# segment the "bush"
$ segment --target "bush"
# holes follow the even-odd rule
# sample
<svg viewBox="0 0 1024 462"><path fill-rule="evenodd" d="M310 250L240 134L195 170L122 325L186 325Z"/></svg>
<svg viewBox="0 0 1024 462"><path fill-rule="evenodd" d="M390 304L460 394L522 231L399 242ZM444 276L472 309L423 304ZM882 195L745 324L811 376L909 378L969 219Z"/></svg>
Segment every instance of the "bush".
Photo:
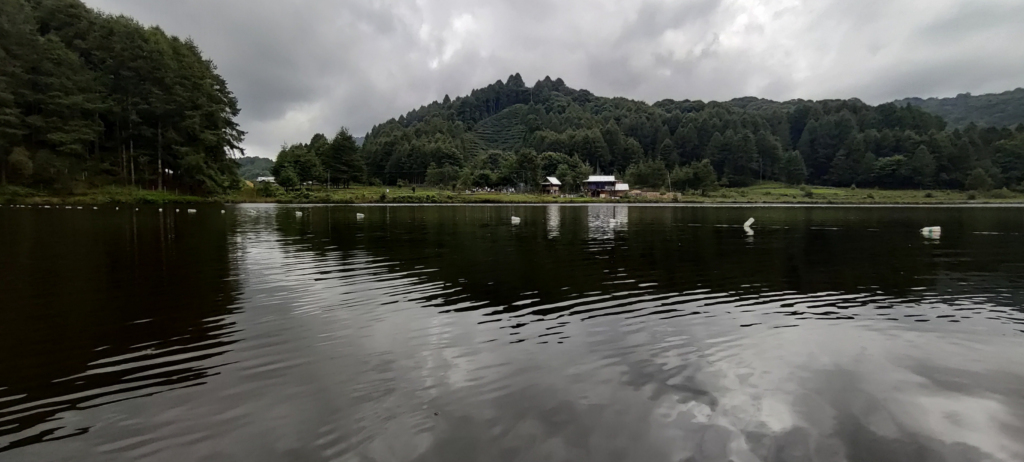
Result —
<svg viewBox="0 0 1024 462"><path fill-rule="evenodd" d="M23 148L15 148L8 159L9 171L14 180L19 180L26 181L33 173L33 164L29 156L28 151Z"/></svg>
<svg viewBox="0 0 1024 462"><path fill-rule="evenodd" d="M976 168L971 174L965 184L966 189L972 191L988 191L992 189L993 183L988 174L982 168Z"/></svg>
<svg viewBox="0 0 1024 462"><path fill-rule="evenodd" d="M927 191L924 195L925 198L933 198L935 197L933 193L930 190L928 193Z"/></svg>
<svg viewBox="0 0 1024 462"><path fill-rule="evenodd" d="M873 193L867 193L869 194L865 195L865 198L873 200L875 199L875 197Z"/></svg>
<svg viewBox="0 0 1024 462"><path fill-rule="evenodd" d="M270 198L277 198L282 191L280 187L273 183L267 182L263 182L256 189L261 197Z"/></svg>
<svg viewBox="0 0 1024 462"><path fill-rule="evenodd" d="M988 193L987 197L994 199L1010 199L1016 197L1012 192L1005 188L1001 188L1003 189L994 190Z"/></svg>
<svg viewBox="0 0 1024 462"><path fill-rule="evenodd" d="M808 198L812 198L814 195L813 189L810 186L806 185L802 185L799 189L802 193L804 197Z"/></svg>
<svg viewBox="0 0 1024 462"><path fill-rule="evenodd" d="M977 195L975 192L971 192L967 194L967 199L970 200L975 200L977 199Z"/></svg>
<svg viewBox="0 0 1024 462"><path fill-rule="evenodd" d="M406 180L402 179L398 179L396 184L399 189L400 189L408 185L408 183Z"/></svg>

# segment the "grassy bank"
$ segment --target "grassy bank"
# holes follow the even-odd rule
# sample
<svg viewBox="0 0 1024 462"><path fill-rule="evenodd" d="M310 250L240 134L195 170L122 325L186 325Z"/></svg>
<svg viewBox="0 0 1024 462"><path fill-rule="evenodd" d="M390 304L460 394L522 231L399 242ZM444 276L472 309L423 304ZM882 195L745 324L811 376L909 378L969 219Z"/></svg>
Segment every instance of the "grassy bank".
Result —
<svg viewBox="0 0 1024 462"><path fill-rule="evenodd" d="M953 204L1024 203L1024 195L1006 190L983 192L911 190L890 190L814 187L805 186L800 188L774 183L769 183L751 187L722 189L704 194L690 194L649 192L620 199L567 198L528 194L476 193L455 192L418 187L415 192L410 188L358 186L347 189L323 189L317 188L284 192L280 190L264 191L248 188L226 196L199 197L166 192L142 190L124 187L106 187L65 194L57 194L16 187L0 187L0 203L39 204L152 204L213 202L218 203L356 204L379 203L410 204L479 204L614 203L717 203L738 204L742 203L843 204Z"/></svg>
<svg viewBox="0 0 1024 462"><path fill-rule="evenodd" d="M72 193L57 193L42 191L19 187L8 186L0 188L0 203L39 205L74 204L84 205L113 204L158 204L183 203L221 202L220 198L194 196L165 191L155 191L126 187L106 187L83 190Z"/></svg>

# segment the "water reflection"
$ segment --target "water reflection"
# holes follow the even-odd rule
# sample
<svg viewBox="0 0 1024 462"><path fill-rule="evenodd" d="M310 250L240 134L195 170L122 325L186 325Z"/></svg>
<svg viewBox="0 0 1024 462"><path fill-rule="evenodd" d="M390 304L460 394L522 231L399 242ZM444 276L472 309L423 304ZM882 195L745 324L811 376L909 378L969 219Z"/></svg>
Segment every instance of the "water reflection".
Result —
<svg viewBox="0 0 1024 462"><path fill-rule="evenodd" d="M628 229L629 217L629 207L623 206L592 205L587 207L588 233L589 238L593 240L611 240L615 238L615 233L620 231L624 232Z"/></svg>
<svg viewBox="0 0 1024 462"><path fill-rule="evenodd" d="M228 223L160 213L154 208L145 213L111 208L90 209L40 210L6 214L0 222L0 234L9 245L0 247L0 293L4 293L0 327L0 453L23 446L81 435L95 425L68 417L76 412L201 384L219 366L216 358L230 349L233 303L237 287L230 275L229 246L224 237Z"/></svg>
<svg viewBox="0 0 1024 462"><path fill-rule="evenodd" d="M1023 269L1020 209L907 209L595 207L358 207L260 206L181 218L164 250L143 245L127 267L145 281L147 299L171 297L173 305L117 307L154 318L171 317L184 303L206 307L187 319L190 326L213 326L206 342L188 343L197 355L181 357L181 368L206 369L203 378L152 396L56 411L47 422L24 425L18 436L59 426L90 429L86 434L52 443L0 435L16 459L137 460L542 460L733 461L1021 460L1024 450L1015 435L1024 434ZM151 259L203 273L204 283L228 290L181 294L162 272L138 269ZM99 300L115 300L124 286L113 276L83 281ZM50 325L38 320L21 341L37 345L52 340ZM83 241L110 239L106 222L87 221ZM49 239L23 235L31 225L0 223L4 239ZM943 240L927 245L920 236L921 223L943 225ZM36 261L1 253L0 268L29 269ZM139 221L132 242L173 229ZM194 239L212 241L209 260L180 247ZM14 311L27 317L36 294L19 291ZM25 364L47 369L56 358L25 353ZM0 387L34 388L17 377L1 376ZM19 278L19 285L43 287L39 274ZM757 241L751 241L742 224L755 216ZM165 332L146 332L142 335L159 342ZM173 273L188 283L201 275ZM62 291L76 283L70 278L58 281ZM25 400L45 406L45 395ZM77 374L53 371L56 380ZM148 368L141 355L133 368ZM0 398L0 413L11 408Z"/></svg>

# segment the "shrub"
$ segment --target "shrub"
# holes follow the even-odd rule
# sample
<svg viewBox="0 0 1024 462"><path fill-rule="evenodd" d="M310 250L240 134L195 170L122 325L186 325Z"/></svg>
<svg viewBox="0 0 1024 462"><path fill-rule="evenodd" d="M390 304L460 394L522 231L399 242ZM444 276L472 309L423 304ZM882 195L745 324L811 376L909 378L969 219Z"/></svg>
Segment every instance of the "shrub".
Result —
<svg viewBox="0 0 1024 462"><path fill-rule="evenodd" d="M402 179L398 179L396 184L399 189L400 187L400 189L408 185L408 183L406 180Z"/></svg>
<svg viewBox="0 0 1024 462"><path fill-rule="evenodd" d="M873 193L867 193L869 194L865 195L865 198L873 200L875 199L875 197Z"/></svg>
<svg viewBox="0 0 1024 462"><path fill-rule="evenodd" d="M930 190L928 193L927 191L924 195L925 198L933 198L935 197L933 193Z"/></svg>
<svg viewBox="0 0 1024 462"><path fill-rule="evenodd" d="M799 189L802 193L804 197L811 198L815 195L814 194L813 190L810 186L806 185L802 185Z"/></svg>
<svg viewBox="0 0 1024 462"><path fill-rule="evenodd" d="M1005 188L1001 188L1003 189L994 190L988 193L987 197L994 199L1010 199L1016 196L1012 192Z"/></svg>
<svg viewBox="0 0 1024 462"><path fill-rule="evenodd" d="M977 199L977 195L975 192L971 192L967 194L967 199L970 200L975 200Z"/></svg>
<svg viewBox="0 0 1024 462"><path fill-rule="evenodd" d="M974 191L988 191L992 189L993 183L988 174L982 168L976 168L971 174L967 180L965 185L967 190Z"/></svg>

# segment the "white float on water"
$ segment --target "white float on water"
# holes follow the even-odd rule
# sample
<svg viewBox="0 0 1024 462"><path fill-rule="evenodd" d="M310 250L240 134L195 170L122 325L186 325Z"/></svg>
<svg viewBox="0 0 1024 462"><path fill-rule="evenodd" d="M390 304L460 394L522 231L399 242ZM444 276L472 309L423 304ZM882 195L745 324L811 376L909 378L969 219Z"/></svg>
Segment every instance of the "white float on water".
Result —
<svg viewBox="0 0 1024 462"><path fill-rule="evenodd" d="M187 212L191 214L195 214L197 212L196 209L188 209Z"/></svg>
<svg viewBox="0 0 1024 462"><path fill-rule="evenodd" d="M519 225L521 221L522 220L518 217L512 216L511 219L511 224L514 225Z"/></svg>
<svg viewBox="0 0 1024 462"><path fill-rule="evenodd" d="M356 216L357 219L361 219L365 218L365 215L361 213L357 213Z"/></svg>
<svg viewBox="0 0 1024 462"><path fill-rule="evenodd" d="M158 212L162 213L163 209L161 207L160 209L159 207Z"/></svg>
<svg viewBox="0 0 1024 462"><path fill-rule="evenodd" d="M920 230L921 234L926 238L931 239L940 239L941 235L941 227L935 226L937 227L925 227Z"/></svg>
<svg viewBox="0 0 1024 462"><path fill-rule="evenodd" d="M295 213L296 217L300 217L304 214L302 212L296 211Z"/></svg>
<svg viewBox="0 0 1024 462"><path fill-rule="evenodd" d="M750 227L754 224L755 220L754 218L750 218L749 220L745 222L743 226L745 231L748 235L752 236L754 233L753 229Z"/></svg>
<svg viewBox="0 0 1024 462"><path fill-rule="evenodd" d="M98 210L98 207L93 207L93 210Z"/></svg>
<svg viewBox="0 0 1024 462"><path fill-rule="evenodd" d="M180 209L175 209L176 214L178 212L180 212Z"/></svg>
<svg viewBox="0 0 1024 462"><path fill-rule="evenodd" d="M225 210L221 210L221 213L224 214L227 212Z"/></svg>

